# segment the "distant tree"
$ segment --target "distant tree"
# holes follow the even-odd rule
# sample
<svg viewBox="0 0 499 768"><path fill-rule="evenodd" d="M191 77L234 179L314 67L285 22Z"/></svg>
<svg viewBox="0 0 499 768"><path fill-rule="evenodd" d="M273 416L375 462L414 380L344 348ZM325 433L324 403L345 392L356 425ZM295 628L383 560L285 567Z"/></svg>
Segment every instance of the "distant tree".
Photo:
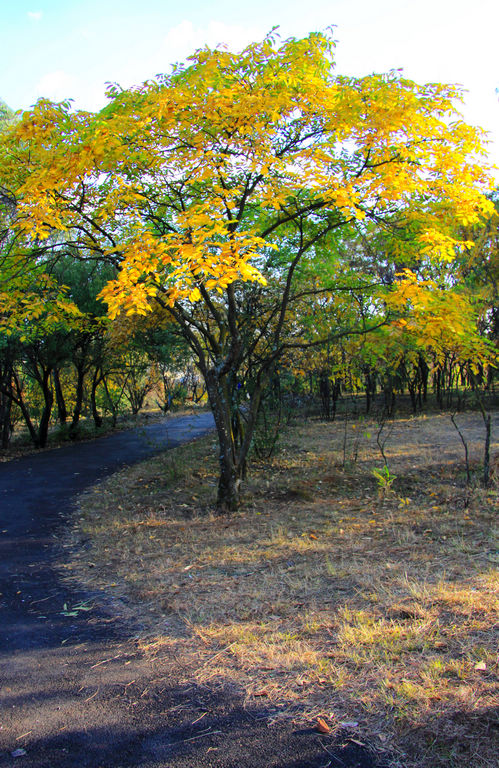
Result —
<svg viewBox="0 0 499 768"><path fill-rule="evenodd" d="M10 123L14 118L14 114L13 110L9 108L7 104L0 99L0 125L3 123Z"/></svg>
<svg viewBox="0 0 499 768"><path fill-rule="evenodd" d="M80 312L77 322L73 322L69 339L70 347L66 362L73 370L75 375L73 398L74 404L70 426L70 433L74 433L78 426L84 403L85 384L90 375L99 376L97 371L102 369L107 351L105 338L108 325L104 306L97 296L108 280L112 278L114 271L110 265L87 261L75 253L70 252L58 259L52 269L52 273L66 290L68 299L72 301ZM99 420L94 403L94 415Z"/></svg>

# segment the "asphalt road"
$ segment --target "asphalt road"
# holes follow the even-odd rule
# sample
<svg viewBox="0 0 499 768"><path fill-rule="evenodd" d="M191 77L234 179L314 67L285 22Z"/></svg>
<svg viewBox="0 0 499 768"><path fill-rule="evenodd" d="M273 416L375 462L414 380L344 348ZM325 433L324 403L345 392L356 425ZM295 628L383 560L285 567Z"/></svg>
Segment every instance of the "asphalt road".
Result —
<svg viewBox="0 0 499 768"><path fill-rule="evenodd" d="M106 596L77 591L59 579L62 552L59 542L77 493L119 469L210 431L213 423L210 413L172 419L95 440L34 454L0 465L0 768L189 768L371 768L375 765L368 748L344 731L340 739L308 729L294 730L291 724L271 725L271 711L245 709L237 689L213 690L196 684L180 685L174 659L164 657L153 659L142 654L133 639L133 628L115 616Z"/></svg>

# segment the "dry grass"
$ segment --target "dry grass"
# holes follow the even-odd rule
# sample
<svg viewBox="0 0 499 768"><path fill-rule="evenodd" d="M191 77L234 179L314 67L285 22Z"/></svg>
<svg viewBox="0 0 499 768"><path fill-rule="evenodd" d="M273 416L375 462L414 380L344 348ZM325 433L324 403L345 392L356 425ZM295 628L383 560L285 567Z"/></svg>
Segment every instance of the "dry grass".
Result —
<svg viewBox="0 0 499 768"><path fill-rule="evenodd" d="M467 489L464 483L462 445L447 415L396 421L386 447L393 484L383 490L371 472L383 465L375 442L376 424L347 424L346 443L343 423L306 423L289 431L280 456L254 467L245 504L239 513L223 519L211 511L217 477L210 437L121 472L82 497L72 543L87 541L67 566L85 585L112 593L116 610L141 622L140 643L149 654L173 654L186 677L214 685L236 684L248 698L267 702L275 716L299 720L325 716L334 729L345 722L388 754L393 766L434 768L444 766L483 768L496 765L498 681L497 487ZM459 418L470 441L470 453L477 458L483 442L481 416L470 413Z"/></svg>

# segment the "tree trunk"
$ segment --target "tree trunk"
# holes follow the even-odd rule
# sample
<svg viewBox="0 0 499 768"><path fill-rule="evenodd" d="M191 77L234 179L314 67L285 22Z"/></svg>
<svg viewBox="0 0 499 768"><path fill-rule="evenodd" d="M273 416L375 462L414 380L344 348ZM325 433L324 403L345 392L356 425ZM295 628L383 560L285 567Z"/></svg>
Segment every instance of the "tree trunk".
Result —
<svg viewBox="0 0 499 768"><path fill-rule="evenodd" d="M100 368L96 368L96 369L92 378L91 399L91 403L92 413L94 421L95 427L98 428L102 426L103 421L102 417L99 413L97 406L96 399L96 394L97 388L100 383L102 379L102 374Z"/></svg>
<svg viewBox="0 0 499 768"><path fill-rule="evenodd" d="M427 392L429 371L429 367L421 354L418 355L418 382L417 401L419 410L422 411L424 402L425 404L427 400Z"/></svg>
<svg viewBox="0 0 499 768"><path fill-rule="evenodd" d="M117 423L117 407L114 402L109 391L107 381L105 376L102 376L102 381L104 389L108 403L109 409L111 413L112 423L112 427L115 428Z"/></svg>
<svg viewBox="0 0 499 768"><path fill-rule="evenodd" d="M54 399L54 395L51 387L50 378L51 371L48 369L44 372L40 383L41 383L44 399L44 408L40 420L38 431L38 446L42 448L46 446L48 435L48 431L52 409Z"/></svg>
<svg viewBox="0 0 499 768"><path fill-rule="evenodd" d="M60 381L59 369L54 368L53 373L53 377L56 401L57 404L58 418L60 424L66 424L68 414Z"/></svg>
<svg viewBox="0 0 499 768"><path fill-rule="evenodd" d="M82 409L84 389L84 383L85 369L83 365L77 365L77 376L76 397L75 406L73 412L72 421L70 427L71 432L75 431L79 421Z"/></svg>
<svg viewBox="0 0 499 768"><path fill-rule="evenodd" d="M335 379L334 382L332 392L332 420L334 421L336 417L337 405L338 399L340 395L341 391L341 384L339 380Z"/></svg>
<svg viewBox="0 0 499 768"><path fill-rule="evenodd" d="M16 374L14 374L14 382L16 390L16 396L15 400L21 411L33 443L36 448L40 447L39 443L38 434L32 421L30 415L28 408L24 400L21 382Z"/></svg>
<svg viewBox="0 0 499 768"><path fill-rule="evenodd" d="M8 447L12 431L11 415L12 405L12 399L2 392L0 395L0 419L1 441L1 446L4 450Z"/></svg>
<svg viewBox="0 0 499 768"><path fill-rule="evenodd" d="M330 399L331 395L330 388L329 370L323 370L320 372L319 385L322 409L321 417L329 422L331 416L330 407Z"/></svg>
<svg viewBox="0 0 499 768"><path fill-rule="evenodd" d="M214 417L219 445L219 466L220 472L217 499L217 508L224 513L234 511L238 508L241 500L241 485L246 473L247 459L251 446L260 406L263 387L270 378L270 371L265 373L262 380L255 381L252 395L242 411L234 394L237 383L232 375L219 375L216 369L212 368L203 372L210 406ZM234 433L233 425L236 421L233 417L234 408L238 409L241 419L237 419L239 434Z"/></svg>
<svg viewBox="0 0 499 768"><path fill-rule="evenodd" d="M1 446L4 450L8 447L13 429L12 421L13 375L13 370L11 365L8 363L0 368L0 420Z"/></svg>
<svg viewBox="0 0 499 768"><path fill-rule="evenodd" d="M206 380L208 396L216 427L219 444L219 463L220 471L217 500L217 506L223 512L235 511L239 506L240 498L241 472L236 460L236 453L231 425L231 405L226 380L218 377L214 368L206 371Z"/></svg>

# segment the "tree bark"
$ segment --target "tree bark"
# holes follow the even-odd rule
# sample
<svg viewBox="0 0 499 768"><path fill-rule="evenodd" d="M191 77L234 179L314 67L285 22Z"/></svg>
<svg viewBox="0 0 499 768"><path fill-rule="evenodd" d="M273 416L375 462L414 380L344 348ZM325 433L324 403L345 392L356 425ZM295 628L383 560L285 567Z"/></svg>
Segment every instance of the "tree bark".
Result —
<svg viewBox="0 0 499 768"><path fill-rule="evenodd" d="M97 388L102 380L102 373L99 367L97 367L92 378L91 399L91 403L92 413L94 421L95 427L98 428L102 426L103 420L97 408L96 395Z"/></svg>
<svg viewBox="0 0 499 768"><path fill-rule="evenodd" d="M53 377L55 394L57 406L58 415L58 419L60 424L65 424L67 420L68 415L62 388L60 381L60 377L58 368L54 368L53 373Z"/></svg>
<svg viewBox="0 0 499 768"><path fill-rule="evenodd" d="M40 420L38 431L38 446L43 448L46 445L48 437L48 431L54 398L50 380L51 369L46 369L43 374L40 384L41 383L44 399L44 406Z"/></svg>
<svg viewBox="0 0 499 768"><path fill-rule="evenodd" d="M238 507L240 502L240 492L241 478L237 460L231 424L231 406L228 389L225 377L221 378L217 375L216 371L212 368L205 373L208 396L215 422L219 445L219 464L220 472L217 499L217 506L223 512L235 511Z"/></svg>
<svg viewBox="0 0 499 768"><path fill-rule="evenodd" d="M12 408L12 399L2 392L0 392L0 419L1 441L1 448L6 449L10 443L10 439L12 432L11 412Z"/></svg>
<svg viewBox="0 0 499 768"><path fill-rule="evenodd" d="M74 432L78 425L82 409L84 389L84 383L85 369L84 365L76 365L77 374L76 397L72 420L69 431Z"/></svg>
<svg viewBox="0 0 499 768"><path fill-rule="evenodd" d="M4 450L8 447L13 429L12 422L13 382L13 369L11 364L7 362L6 364L0 367L0 420L1 446Z"/></svg>

